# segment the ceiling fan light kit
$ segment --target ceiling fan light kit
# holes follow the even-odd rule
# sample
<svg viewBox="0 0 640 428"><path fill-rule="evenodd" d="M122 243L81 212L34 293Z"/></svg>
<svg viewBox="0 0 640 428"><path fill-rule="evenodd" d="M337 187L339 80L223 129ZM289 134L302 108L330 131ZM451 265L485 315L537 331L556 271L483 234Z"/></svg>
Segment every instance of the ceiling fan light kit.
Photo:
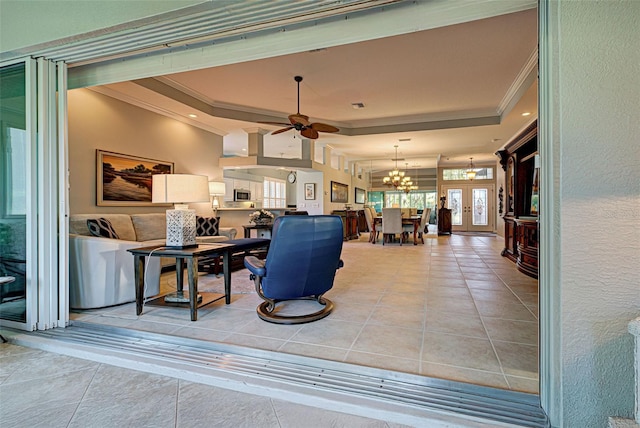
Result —
<svg viewBox="0 0 640 428"><path fill-rule="evenodd" d="M258 122L260 123L281 126L285 127L270 133L274 135L294 129L300 133L304 138L315 139L319 138L319 132L325 132L334 133L339 131L339 129L331 125L317 122L312 124L309 120L309 117L300 113L300 83L304 78L301 76L295 76L294 79L297 83L297 100L298 106L296 114L292 114L288 116L290 123L270 122Z"/></svg>

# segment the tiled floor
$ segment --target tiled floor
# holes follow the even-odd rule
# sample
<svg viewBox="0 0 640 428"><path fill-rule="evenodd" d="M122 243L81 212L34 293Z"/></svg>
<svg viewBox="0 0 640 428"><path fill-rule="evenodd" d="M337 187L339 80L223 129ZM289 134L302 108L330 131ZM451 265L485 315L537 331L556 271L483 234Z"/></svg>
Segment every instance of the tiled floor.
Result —
<svg viewBox="0 0 640 428"><path fill-rule="evenodd" d="M333 289L325 295L335 303L335 310L329 317L313 323L291 326L271 324L260 320L254 311L260 300L255 293L234 294L230 306L218 302L199 310L198 322L190 322L188 309L146 306L143 316L136 317L134 304L70 314L72 319L227 343L302 355L527 392L538 393L538 290L537 281L517 271L513 263L500 256L504 240L497 236L426 235L424 245L372 245L367 242L368 234L363 234L359 240L345 242L342 256L345 266L338 272ZM253 287L246 270L234 272L232 290L249 291ZM199 281L200 289L212 285L221 285L223 279L202 275ZM175 286L175 273L163 274L164 288Z"/></svg>
<svg viewBox="0 0 640 428"><path fill-rule="evenodd" d="M219 427L272 427L277 428L296 427L358 427L401 428L405 425L331 411L270 398L118 367L33 349L7 344L0 344L0 426L7 428L45 427L49 428L68 427L152 427L156 428Z"/></svg>

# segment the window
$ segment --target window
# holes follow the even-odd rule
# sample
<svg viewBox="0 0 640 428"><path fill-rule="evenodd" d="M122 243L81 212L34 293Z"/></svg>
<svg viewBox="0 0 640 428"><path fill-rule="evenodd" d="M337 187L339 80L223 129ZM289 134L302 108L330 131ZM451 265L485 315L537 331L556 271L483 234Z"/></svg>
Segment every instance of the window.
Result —
<svg viewBox="0 0 640 428"><path fill-rule="evenodd" d="M286 194L285 181L271 178L265 177L263 185L263 208L286 208Z"/></svg>
<svg viewBox="0 0 640 428"><path fill-rule="evenodd" d="M429 208L436 209L436 191L414 191L407 193L396 191L389 191L384 193L384 207L393 207L394 205L403 208L408 208L408 207L420 209Z"/></svg>
<svg viewBox="0 0 640 428"><path fill-rule="evenodd" d="M462 180L467 181L468 179L466 174L467 168L463 168L459 169L443 169L443 180ZM489 167L490 168L475 168L476 174L475 180L493 180L493 168Z"/></svg>

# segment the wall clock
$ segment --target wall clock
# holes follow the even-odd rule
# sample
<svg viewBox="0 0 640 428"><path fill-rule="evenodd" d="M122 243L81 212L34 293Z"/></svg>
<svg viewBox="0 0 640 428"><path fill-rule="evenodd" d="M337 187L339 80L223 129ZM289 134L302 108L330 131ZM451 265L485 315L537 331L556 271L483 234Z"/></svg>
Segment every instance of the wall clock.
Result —
<svg viewBox="0 0 640 428"><path fill-rule="evenodd" d="M296 182L296 173L292 171L292 172L289 173L287 177L288 182L292 184Z"/></svg>

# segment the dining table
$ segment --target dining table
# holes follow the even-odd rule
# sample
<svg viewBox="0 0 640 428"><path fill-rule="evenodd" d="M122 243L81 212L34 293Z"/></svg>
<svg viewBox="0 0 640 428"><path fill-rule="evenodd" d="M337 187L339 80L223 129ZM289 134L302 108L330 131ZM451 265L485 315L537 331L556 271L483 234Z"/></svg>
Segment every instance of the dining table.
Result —
<svg viewBox="0 0 640 428"><path fill-rule="evenodd" d="M413 242L416 246L418 242L417 240L421 219L421 215L417 215L413 216L407 217L402 216L402 225L413 225ZM373 230L370 234L370 242L374 245L376 242L377 228L381 227L383 218L381 216L373 218Z"/></svg>

